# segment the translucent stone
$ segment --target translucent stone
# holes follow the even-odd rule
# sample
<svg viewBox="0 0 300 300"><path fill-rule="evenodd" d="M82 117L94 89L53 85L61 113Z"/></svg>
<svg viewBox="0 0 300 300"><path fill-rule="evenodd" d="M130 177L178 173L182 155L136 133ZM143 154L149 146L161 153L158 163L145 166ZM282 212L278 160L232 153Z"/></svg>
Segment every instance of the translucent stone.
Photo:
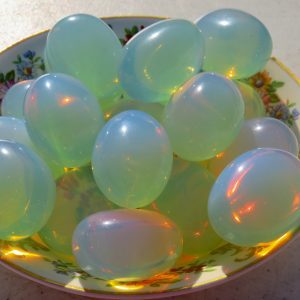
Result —
<svg viewBox="0 0 300 300"><path fill-rule="evenodd" d="M187 255L202 257L219 246L222 240L213 230L208 219L207 207L209 194L215 180L214 176L208 171L197 163L192 163L175 158L170 179L166 187L162 193L152 205L152 207L168 217L177 224L183 235L184 244L183 245L183 253Z"/></svg>
<svg viewBox="0 0 300 300"><path fill-rule="evenodd" d="M222 238L233 244L252 247L260 243L264 243L272 241L279 238L287 232L294 229L299 226L300 218L300 162L297 157L288 152L276 149L266 148L260 148L244 153L233 161L221 174L216 181L212 189L209 199L208 208L209 218L214 229Z"/></svg>
<svg viewBox="0 0 300 300"><path fill-rule="evenodd" d="M53 162L64 167L78 167L86 164L90 161L94 144L96 137L104 122L102 113L96 98L77 80L67 75L54 73L44 75L35 80L26 96L24 110L27 129L33 143L42 154L46 161Z"/></svg>
<svg viewBox="0 0 300 300"><path fill-rule="evenodd" d="M22 81L17 83L10 88L5 95L2 101L1 106L1 114L4 116L8 116L23 119L24 117L23 109L25 97L27 92L33 81L34 80L25 80L27 81Z"/></svg>
<svg viewBox="0 0 300 300"><path fill-rule="evenodd" d="M117 75L120 61L122 54L122 47L118 38L111 28L103 21L98 18L91 15L83 14L75 14L64 18L54 25L48 34L45 51L45 58L49 72L55 72L68 74L82 81L99 100L111 98L118 93L119 86Z"/></svg>
<svg viewBox="0 0 300 300"><path fill-rule="evenodd" d="M120 69L120 81L122 86L131 98L141 101L148 102L165 102L169 101L171 95L187 80L200 71L203 59L204 47L203 38L197 27L192 23L186 20L176 19L170 19L158 22L148 27L132 38L124 47L124 54Z"/></svg>
<svg viewBox="0 0 300 300"><path fill-rule="evenodd" d="M143 112L134 110L130 110L119 114L110 119L103 128L97 138L92 158L92 164L94 176L98 186L107 198L119 206L130 208L136 208L145 206L151 203L162 191L167 183L172 167L173 155L167 134L162 126L153 118L149 115Z"/></svg>
<svg viewBox="0 0 300 300"><path fill-rule="evenodd" d="M205 47L205 53L203 65L203 71L209 71L216 72L230 78L236 79L249 77L262 70L271 56L272 48L272 40L270 34L264 24L255 17L245 12L234 9L218 9L202 17L195 23L204 37Z"/></svg>
<svg viewBox="0 0 300 300"><path fill-rule="evenodd" d="M172 267L181 253L182 247L182 236L176 225L167 218L156 212L132 209L120 209L118 210L97 213L88 217L81 222L76 229L73 236L73 251L78 263L82 269L92 275L108 280L114 280L130 281L141 280L166 271Z"/></svg>
<svg viewBox="0 0 300 300"><path fill-rule="evenodd" d="M286 125L283 122L273 118L265 118L258 118L245 121L238 136L230 146L224 151L218 154L212 159L209 161L208 166L209 170L217 176L221 173L223 169L237 157L247 151L257 148L274 148L284 150L289 152L298 157L299 147L297 139L293 131Z"/></svg>
<svg viewBox="0 0 300 300"><path fill-rule="evenodd" d="M25 145L32 150L35 151L34 147L28 134L26 126L24 120L18 119L11 117L1 116L0 119L0 140L8 140L17 142Z"/></svg>
<svg viewBox="0 0 300 300"><path fill-rule="evenodd" d="M0 203L0 238L4 240L17 241L28 237L39 231L47 222L53 210L55 199L55 184L49 168L45 164L34 152L24 145L10 141L0 140L0 188L1 192Z"/></svg>
<svg viewBox="0 0 300 300"><path fill-rule="evenodd" d="M174 152L179 156L184 159L192 161L199 161L208 159L227 148L233 141L238 134L243 122L244 110L244 104L240 93L234 83L222 76L211 73L200 73L185 83L173 96L171 100L167 105L164 114L164 119L163 123L169 136Z"/></svg>
<svg viewBox="0 0 300 300"><path fill-rule="evenodd" d="M72 254L72 235L77 225L86 217L94 213L114 208L113 204L105 198L98 188L93 178L91 167L90 166L79 169L74 169L64 174L56 183L56 201L53 213L47 223L38 234L44 242L50 247L52 251L66 258L71 258Z"/></svg>
<svg viewBox="0 0 300 300"><path fill-rule="evenodd" d="M265 105L264 107L263 101L258 93L249 85L242 82L236 81L235 82L235 83L239 89L240 92L244 101L245 107L245 112L244 116L245 120L257 118L266 116Z"/></svg>
<svg viewBox="0 0 300 300"><path fill-rule="evenodd" d="M146 103L141 101L126 99L121 99L117 104L106 111L104 115L106 119L109 119L121 112L129 110L139 110L147 113L157 120L157 121L161 122L163 114L164 108L163 104L157 103Z"/></svg>

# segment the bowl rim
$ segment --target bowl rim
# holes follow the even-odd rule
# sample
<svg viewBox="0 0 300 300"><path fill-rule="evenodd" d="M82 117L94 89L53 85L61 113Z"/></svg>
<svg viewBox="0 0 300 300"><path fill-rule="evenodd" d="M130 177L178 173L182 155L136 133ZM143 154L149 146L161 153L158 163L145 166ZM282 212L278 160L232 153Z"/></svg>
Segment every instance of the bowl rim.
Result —
<svg viewBox="0 0 300 300"><path fill-rule="evenodd" d="M150 16L138 15L127 15L125 16L112 16L98 17L99 19L107 21L107 20L124 19L130 19L134 18L141 19L154 19L161 20L170 19L170 17L162 16L154 16L148 15ZM0 50L0 55L25 42L33 38L39 37L39 36L44 34L50 31L52 29L47 29L37 32L25 37L25 38L20 39L16 42L9 45L1 49Z"/></svg>
<svg viewBox="0 0 300 300"><path fill-rule="evenodd" d="M76 288L73 286L67 286L43 277L7 261L0 259L0 265L20 276L41 285L55 289L64 292L87 297L102 299L131 300L152 299L156 299L189 294L199 292L214 287L218 286L236 279L245 274L252 271L272 259L281 252L298 238L300 237L300 230L298 229L293 235L291 239L289 240L279 248L276 249L266 256L261 257L247 265L244 266L232 272L227 276L219 279L215 279L199 286L192 286L180 288L168 291L169 290L164 291L143 293L137 294L133 292L120 293L116 292L107 292L99 290L95 290Z"/></svg>
<svg viewBox="0 0 300 300"><path fill-rule="evenodd" d="M261 257L254 261L232 272L225 277L218 279L215 278L208 282L194 287L193 286L177 288L176 289L156 292L148 292L139 294L132 292L121 293L115 292L107 292L99 290L94 290L74 287L65 285L36 274L12 263L4 260L0 258L0 265L20 276L39 284L45 286L67 293L93 298L126 300L133 299L157 299L194 293L227 283L253 270L273 258L297 239L300 235L300 227L293 234L291 238L280 247L271 252L268 256ZM112 16L98 17L105 21L119 19L149 19L160 20L169 19L170 17L159 16L128 15L124 16ZM41 36L51 30L49 28L26 37L0 50L0 56L21 44L30 40ZM300 87L300 78L288 67L280 60L273 56L270 59Z"/></svg>

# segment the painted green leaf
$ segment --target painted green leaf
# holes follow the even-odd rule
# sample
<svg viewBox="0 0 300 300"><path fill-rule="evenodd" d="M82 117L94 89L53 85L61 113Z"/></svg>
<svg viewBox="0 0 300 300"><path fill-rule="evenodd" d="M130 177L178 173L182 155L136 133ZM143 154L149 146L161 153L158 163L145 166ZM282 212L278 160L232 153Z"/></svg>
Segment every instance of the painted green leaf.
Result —
<svg viewBox="0 0 300 300"><path fill-rule="evenodd" d="M9 71L5 76L5 80L7 81L11 81L15 79L15 71L13 70Z"/></svg>

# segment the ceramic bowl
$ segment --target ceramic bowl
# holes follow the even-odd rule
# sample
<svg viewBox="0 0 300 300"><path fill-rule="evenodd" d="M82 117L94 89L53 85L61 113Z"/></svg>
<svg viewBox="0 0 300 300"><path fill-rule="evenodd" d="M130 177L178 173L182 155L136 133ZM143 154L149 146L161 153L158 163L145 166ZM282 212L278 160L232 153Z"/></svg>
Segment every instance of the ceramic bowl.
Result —
<svg viewBox="0 0 300 300"><path fill-rule="evenodd" d="M167 273L139 282L124 282L108 281L90 276L74 264L63 260L57 257L39 240L35 237L17 242L10 242L0 241L0 263L9 269L25 277L42 284L71 293L79 294L96 298L117 299L150 299L183 294L203 289L224 283L229 280L247 272L264 262L282 249L295 238L299 230L287 233L276 241L253 248L244 248L225 243L205 257L193 259L185 258L181 259L176 266ZM261 95L270 114L289 124L298 135L297 125L300 121L294 121L297 115L297 110L288 107L286 99L300 107L300 82L283 64L273 57L268 63L265 71L252 78L249 82L255 86ZM2 99L9 87L21 80L34 78L44 73L45 69L42 55L47 35L46 31L23 40L6 49L0 53L0 99ZM160 19L155 17L114 17L105 19L119 37L124 45L135 33ZM278 96L275 102L272 93Z"/></svg>

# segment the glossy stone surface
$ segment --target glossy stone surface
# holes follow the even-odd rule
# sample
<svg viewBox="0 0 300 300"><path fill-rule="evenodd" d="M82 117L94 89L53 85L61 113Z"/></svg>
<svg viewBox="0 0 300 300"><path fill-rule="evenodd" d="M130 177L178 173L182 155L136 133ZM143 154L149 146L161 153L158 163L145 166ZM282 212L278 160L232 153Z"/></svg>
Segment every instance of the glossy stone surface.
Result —
<svg viewBox="0 0 300 300"><path fill-rule="evenodd" d="M201 14L216 9L216 5L224 6L224 2L190 0L189 5L183 0L163 0L155 7L152 1L141 1L138 6L136 0L114 1L109 0L95 1L72 1L64 2L63 13L59 0L50 0L43 2L39 0L32 0L21 5L15 1L6 1L5 6L5 12L1 17L1 31L0 48L4 49L17 41L50 27L64 14L70 14L76 11L83 11L99 16L112 16L128 14L133 15L160 15L174 17L180 16L192 20ZM245 299L250 296L256 299L277 297L279 299L286 298L290 300L299 300L300 290L299 251L300 239L296 239L271 259L259 266L253 271L246 272L234 280L228 280L217 286L205 290L179 296L179 299L190 300L205 298L205 300L228 299L232 300L232 298ZM289 1L284 3L280 1L271 1L251 0L253 1L225 2L232 7L237 6L242 9L260 17L270 30L274 43L278 46L273 54L286 64L299 78L300 72L300 47L298 30L289 30L294 27L300 29L299 6L299 1ZM1 267L0 269L1 283L0 298L6 299L7 297L19 299L27 298L33 300L49 299L62 300L85 300L83 296L70 294L37 284ZM121 20L126 28L130 28L137 23L136 19L125 18ZM110 23L114 27L119 26L119 19L113 19ZM122 27L119 34L125 35ZM16 51L20 54L22 50L18 47ZM56 274L62 279L67 276ZM11 59L15 59L15 53L13 53ZM40 11L33 15L32 11ZM124 294L123 290L117 291ZM51 6L51 14L48 13Z"/></svg>
<svg viewBox="0 0 300 300"><path fill-rule="evenodd" d="M298 157L299 147L297 139L293 131L285 124L283 122L273 118L265 118L258 118L245 121L241 129L239 134L230 146L224 151L218 154L208 162L208 169L217 176L222 172L222 170L236 158L243 153L256 148L272 148L284 150L289 152Z"/></svg>
<svg viewBox="0 0 300 300"><path fill-rule="evenodd" d="M140 101L128 99L124 98L126 99L121 99L116 105L107 110L104 115L105 119L109 119L121 112L129 110L139 110L147 113L157 120L157 121L161 122L163 114L164 108L163 104L157 103L147 103Z"/></svg>
<svg viewBox="0 0 300 300"><path fill-rule="evenodd" d="M35 151L31 140L28 134L26 126L24 120L14 118L14 117L1 116L0 119L0 140L8 140L17 142L25 145L32 150Z"/></svg>
<svg viewBox="0 0 300 300"><path fill-rule="evenodd" d="M126 111L115 116L107 122L99 134L97 138L92 158L92 164L94 176L97 184L106 197L119 206L130 208L136 208L145 206L151 203L163 190L168 180L172 167L173 155L169 140L164 128L153 118L149 115L140 111L133 110Z"/></svg>
<svg viewBox="0 0 300 300"><path fill-rule="evenodd" d="M208 207L209 218L214 229L222 238L233 244L241 246L254 246L260 243L269 242L278 238L287 232L294 229L299 226L300 218L300 161L295 156L288 152L276 149L266 148L261 148L244 153L232 162L221 174L216 181L213 187L209 198Z"/></svg>
<svg viewBox="0 0 300 300"><path fill-rule="evenodd" d="M91 167L87 166L82 168L69 171L56 181L56 201L53 213L46 224L39 233L39 235L44 242L57 254L70 259L72 255L72 236L76 227L83 219L92 214L101 211L113 209L113 204L105 198L98 188L93 178Z"/></svg>
<svg viewBox="0 0 300 300"><path fill-rule="evenodd" d="M263 103L263 101L260 96L255 90L254 88L249 85L239 81L235 81L235 83L241 93L245 106L245 111L244 116L245 120L247 120L266 116L265 107Z"/></svg>
<svg viewBox="0 0 300 300"><path fill-rule="evenodd" d="M144 210L126 209L121 209L112 211L102 212L90 216L85 219L79 224L74 233L73 240L73 251L78 263L83 270L94 276L109 280L113 280L132 281L145 279L168 270L174 265L182 250L182 236L176 225L166 217L158 213Z"/></svg>
<svg viewBox="0 0 300 300"><path fill-rule="evenodd" d="M162 193L151 206L163 214L167 216L178 225L183 235L184 242L183 247L183 253L186 255L196 256L200 257L206 255L220 245L222 240L213 230L209 222L207 208L209 194L216 178L203 167L196 163L187 162L180 159L174 159L172 174L166 187Z"/></svg>
<svg viewBox="0 0 300 300"><path fill-rule="evenodd" d="M4 240L9 240L14 241L23 239L32 235L38 231L44 226L51 214L54 206L55 198L55 186L53 178L49 169L45 164L34 152L24 145L10 141L0 140L0 189L1 193L0 202L0 238Z"/></svg>
<svg viewBox="0 0 300 300"><path fill-rule="evenodd" d="M169 101L171 95L187 80L200 71L203 59L204 47L203 39L197 27L189 21L178 19L171 19L158 22L146 28L129 41L124 48L124 54L120 69L120 81L122 86L131 98L137 100L147 102L165 102Z"/></svg>
<svg viewBox="0 0 300 300"><path fill-rule="evenodd" d="M166 107L164 114L164 119L163 123L169 136L175 153L182 158L191 161L199 161L208 159L227 148L237 135L243 122L244 110L244 104L240 94L236 86L229 80L222 76L211 73L200 73L185 83L173 96L171 100Z"/></svg>
<svg viewBox="0 0 300 300"><path fill-rule="evenodd" d="M33 81L34 80L26 80L17 83L12 86L7 92L4 97L1 104L1 114L4 116L8 116L17 118L22 119L24 118L23 108L26 94Z"/></svg>
<svg viewBox="0 0 300 300"><path fill-rule="evenodd" d="M48 34L45 53L47 65L51 72L56 72L68 74L78 79L83 82L99 100L113 97L118 91L118 81L117 74L122 53L122 47L118 38L109 26L100 19L94 16L85 14L75 14L66 17L57 22Z"/></svg>
<svg viewBox="0 0 300 300"><path fill-rule="evenodd" d="M26 96L24 110L27 129L32 140L47 162L53 162L64 167L76 167L84 165L90 161L93 147L97 135L104 122L102 113L96 98L77 80L67 75L51 73L42 76L35 80Z"/></svg>
<svg viewBox="0 0 300 300"><path fill-rule="evenodd" d="M249 77L254 74L263 69L271 55L272 49L272 40L270 34L264 24L255 17L245 12L239 10L226 8L213 11L202 17L196 21L196 25L200 30L204 38L205 46L205 53L203 65L203 71L209 71L216 72L225 76L236 79Z"/></svg>

